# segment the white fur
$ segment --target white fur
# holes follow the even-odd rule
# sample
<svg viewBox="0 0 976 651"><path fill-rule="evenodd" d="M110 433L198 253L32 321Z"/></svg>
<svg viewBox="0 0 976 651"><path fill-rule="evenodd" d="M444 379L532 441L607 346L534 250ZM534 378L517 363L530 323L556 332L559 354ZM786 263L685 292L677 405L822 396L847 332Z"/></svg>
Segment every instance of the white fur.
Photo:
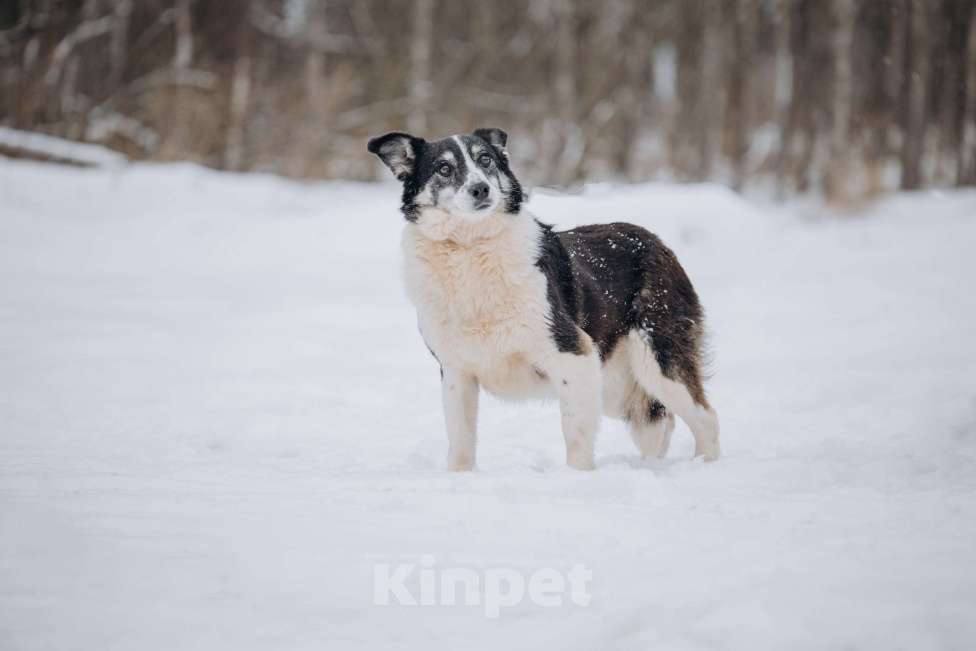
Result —
<svg viewBox="0 0 976 651"><path fill-rule="evenodd" d="M630 365L628 356L621 346L617 346L604 362L602 371L603 375L603 397L604 413L612 418L625 419L628 415L629 407L639 395L643 391L637 383Z"/></svg>
<svg viewBox="0 0 976 651"><path fill-rule="evenodd" d="M563 434L565 439L567 464L582 471L594 469L594 436L599 427L601 412L601 369L599 356L591 342L588 342L589 353L584 355L568 354L556 354L541 362L557 393L559 400Z"/></svg>
<svg viewBox="0 0 976 651"><path fill-rule="evenodd" d="M649 342L636 331L631 331L628 335L628 351L636 379L649 394L657 397L667 409L677 414L691 429L696 442L695 456L703 456L707 462L717 459L720 455L718 418L716 412L710 407L704 407L696 403L687 389L683 384L667 378L662 372Z"/></svg>
<svg viewBox="0 0 976 651"><path fill-rule="evenodd" d="M644 458L662 458L666 456L675 424L674 415L670 412L656 422L646 422L644 416L632 413L635 408L649 409L650 403L657 396L648 396L646 390L638 383L632 366L628 349L630 344L625 341L616 347L603 364L603 393L604 413L610 417L629 420L630 432L636 446Z"/></svg>
<svg viewBox="0 0 976 651"><path fill-rule="evenodd" d="M460 371L454 368L445 368L442 380L442 401L449 442L448 461L449 469L457 471L473 470L475 461L476 437L476 425L479 389L477 380L472 374Z"/></svg>
<svg viewBox="0 0 976 651"><path fill-rule="evenodd" d="M548 347L548 311L545 276L536 268L538 230L534 222L526 217L494 214L477 223L462 221L443 211L427 208L417 224L408 224L404 230L405 274L408 294L417 308L420 328L429 347L435 352L442 366L473 374L487 391L512 398L545 393L547 388L532 366L531 354Z"/></svg>
<svg viewBox="0 0 976 651"><path fill-rule="evenodd" d="M643 423L639 422L632 424L630 433L643 458L662 458L666 456L675 426L675 419L673 413L669 412L665 416L656 421L649 423Z"/></svg>
<svg viewBox="0 0 976 651"><path fill-rule="evenodd" d="M403 238L407 292L417 309L421 332L444 369L445 414L452 448L448 465L460 470L473 464L475 434L466 425L475 421L476 401L470 398L471 386L480 386L501 398L516 399L556 395L560 401L569 464L581 468L593 468L593 438L599 423L601 383L599 358L588 337L582 331L590 353L584 356L558 352L550 334L546 279L536 265L539 254L539 227L530 216L493 213L479 222L471 222L437 209L425 209L417 223L406 225Z"/></svg>

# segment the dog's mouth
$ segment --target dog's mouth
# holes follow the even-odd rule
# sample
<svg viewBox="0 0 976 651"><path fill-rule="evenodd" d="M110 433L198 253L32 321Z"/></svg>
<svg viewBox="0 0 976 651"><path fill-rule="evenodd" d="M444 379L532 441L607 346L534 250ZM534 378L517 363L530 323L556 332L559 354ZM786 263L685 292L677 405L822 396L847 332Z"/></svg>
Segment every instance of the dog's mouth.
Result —
<svg viewBox="0 0 976 651"><path fill-rule="evenodd" d="M490 198L485 198L474 203L473 208L476 211L480 211L489 208L493 203Z"/></svg>

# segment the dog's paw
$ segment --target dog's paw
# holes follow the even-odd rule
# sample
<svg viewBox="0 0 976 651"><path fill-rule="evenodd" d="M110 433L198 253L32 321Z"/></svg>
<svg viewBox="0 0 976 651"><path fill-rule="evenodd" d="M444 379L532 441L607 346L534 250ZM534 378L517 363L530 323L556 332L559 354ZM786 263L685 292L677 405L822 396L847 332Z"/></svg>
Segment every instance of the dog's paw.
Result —
<svg viewBox="0 0 976 651"><path fill-rule="evenodd" d="M591 470L595 469L593 444L591 439L579 439L568 442L566 450L566 459L567 465L578 470Z"/></svg>
<svg viewBox="0 0 976 651"><path fill-rule="evenodd" d="M458 457L449 457L447 465L449 470L453 472L466 472L473 471L475 468L474 460L472 458L465 456L460 456Z"/></svg>
<svg viewBox="0 0 976 651"><path fill-rule="evenodd" d="M567 457L567 465L575 469L580 470L587 471L595 469L595 462L592 454L588 455L584 454L569 454Z"/></svg>
<svg viewBox="0 0 976 651"><path fill-rule="evenodd" d="M713 443L705 446L700 446L696 445L694 456L697 457L703 457L705 462L712 462L718 460L721 455L721 449L719 444L717 441Z"/></svg>

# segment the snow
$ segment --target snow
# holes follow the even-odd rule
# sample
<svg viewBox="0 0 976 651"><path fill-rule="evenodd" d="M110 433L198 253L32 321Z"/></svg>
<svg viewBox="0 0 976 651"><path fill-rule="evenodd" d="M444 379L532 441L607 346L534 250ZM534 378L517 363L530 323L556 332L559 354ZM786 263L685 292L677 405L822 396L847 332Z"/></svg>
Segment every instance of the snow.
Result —
<svg viewBox="0 0 976 651"><path fill-rule="evenodd" d="M344 183L301 185L266 176L221 174L185 165L79 169L0 159L0 647L12 649L774 649L967 648L976 634L976 398L975 293L976 192L899 194L846 217L801 217L790 207L757 206L716 185L594 186L578 197L536 192L529 207L544 220L566 224L627 219L650 227L676 250L708 309L714 360L709 392L721 416L724 458L712 465L690 460L692 437L680 424L668 460L641 462L621 424L605 420L592 474L566 470L555 404L510 405L482 398L478 473L447 474L436 365L422 345L399 278L397 186ZM580 563L592 570L590 605L544 608L526 600L489 619L479 606L375 606L373 565L418 562L429 555L439 567L565 571Z"/></svg>
<svg viewBox="0 0 976 651"><path fill-rule="evenodd" d="M19 130L0 126L0 146L41 155L63 161L70 161L97 166L116 166L125 163L125 157L117 152L102 146L72 141L40 133ZM102 136L109 132L109 123L103 120L89 135ZM125 125L131 132L133 121L129 120ZM143 136L143 145L149 136Z"/></svg>

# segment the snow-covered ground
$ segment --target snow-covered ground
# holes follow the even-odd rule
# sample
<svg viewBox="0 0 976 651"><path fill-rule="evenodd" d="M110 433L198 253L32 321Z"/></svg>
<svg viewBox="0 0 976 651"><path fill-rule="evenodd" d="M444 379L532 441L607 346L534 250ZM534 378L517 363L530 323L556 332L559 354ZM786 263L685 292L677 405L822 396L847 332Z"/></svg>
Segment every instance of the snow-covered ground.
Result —
<svg viewBox="0 0 976 651"><path fill-rule="evenodd" d="M680 425L668 460L642 463L621 424L605 420L592 474L565 469L556 405L483 403L478 473L447 474L437 368L421 342L398 275L400 219L395 185L296 184L269 177L219 174L190 166L137 165L109 170L82 170L0 159L0 648L7 649L707 649L965 649L976 636L976 257L976 192L896 196L845 219L814 219L751 204L717 186L596 187L579 197L536 193L529 206L545 222L630 220L654 229L676 250L709 311L714 361L709 391L722 419L724 458L713 465L691 460L691 435ZM566 571L578 563L592 570L590 605L543 608L527 599L488 619L482 607L374 605L374 565L430 559L440 568Z"/></svg>
<svg viewBox="0 0 976 651"><path fill-rule="evenodd" d="M19 130L0 126L0 148L7 148L23 154L64 161L69 161L90 166L119 166L126 162L125 156L102 146L66 140L41 133Z"/></svg>

